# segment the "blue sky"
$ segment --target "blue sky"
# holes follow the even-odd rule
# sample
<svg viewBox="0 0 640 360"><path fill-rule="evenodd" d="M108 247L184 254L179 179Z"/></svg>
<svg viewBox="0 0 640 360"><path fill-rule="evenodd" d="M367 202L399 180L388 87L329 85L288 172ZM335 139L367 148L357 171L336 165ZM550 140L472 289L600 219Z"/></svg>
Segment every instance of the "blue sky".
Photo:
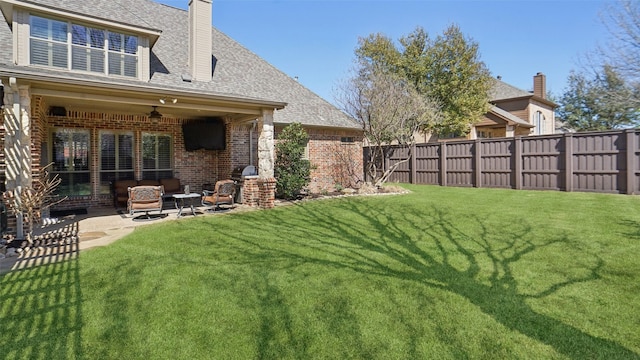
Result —
<svg viewBox="0 0 640 360"><path fill-rule="evenodd" d="M375 0L371 1L357 0L213 0L213 25L291 77L297 76L301 83L328 101L333 102L339 82L349 76L359 38L374 33L381 33L395 40L421 26L433 37L441 33L451 24L457 24L465 35L479 43L481 57L494 76L500 75L505 82L525 90L532 90L534 74L541 72L547 76L547 90L558 96L564 92L570 70L579 68L580 60L598 45L606 45L607 33L598 16L609 2L602 0L523 1L515 0L487 1ZM183 9L187 9L188 0L160 0L159 2Z"/></svg>

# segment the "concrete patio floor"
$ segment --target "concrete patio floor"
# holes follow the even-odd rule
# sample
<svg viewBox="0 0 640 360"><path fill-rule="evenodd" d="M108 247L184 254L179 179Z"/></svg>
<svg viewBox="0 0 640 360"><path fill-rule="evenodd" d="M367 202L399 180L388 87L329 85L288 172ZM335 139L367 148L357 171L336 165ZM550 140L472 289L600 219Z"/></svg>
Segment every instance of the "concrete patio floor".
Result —
<svg viewBox="0 0 640 360"><path fill-rule="evenodd" d="M179 221L193 217L190 209L185 208L181 217L177 218L178 210L174 208L163 210L164 217L151 220L138 221L133 219L141 215L137 213L132 216L123 209L107 208L87 208L87 214L77 215L71 215L59 218L57 223L34 229L34 235L60 239L57 245L35 247L19 253L15 256L7 257L0 259L0 275L11 271L72 258L77 255L80 251L109 244L131 233L136 227L156 224L165 221ZM202 206L196 208L196 216L215 216L253 209L241 204L236 204L233 209L227 211L209 212Z"/></svg>

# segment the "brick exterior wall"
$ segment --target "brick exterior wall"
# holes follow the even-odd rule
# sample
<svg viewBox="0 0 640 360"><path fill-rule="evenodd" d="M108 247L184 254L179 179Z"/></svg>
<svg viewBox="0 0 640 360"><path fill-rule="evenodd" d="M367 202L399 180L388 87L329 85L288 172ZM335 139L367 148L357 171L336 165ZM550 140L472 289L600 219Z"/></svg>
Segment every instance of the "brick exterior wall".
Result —
<svg viewBox="0 0 640 360"><path fill-rule="evenodd" d="M359 186L364 179L363 170L363 157L362 153L363 137L361 130L347 130L304 127L309 136L308 155L312 165L311 180L309 187L310 192L319 193L325 191L334 191L337 186L343 188ZM278 126L276 130L276 139L284 127ZM342 140L353 140L353 142L343 142Z"/></svg>

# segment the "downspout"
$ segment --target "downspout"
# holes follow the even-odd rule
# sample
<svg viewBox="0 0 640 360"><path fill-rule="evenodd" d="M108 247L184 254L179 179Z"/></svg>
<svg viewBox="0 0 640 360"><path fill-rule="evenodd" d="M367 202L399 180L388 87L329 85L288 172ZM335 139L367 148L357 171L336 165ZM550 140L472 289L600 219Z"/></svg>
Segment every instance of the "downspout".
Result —
<svg viewBox="0 0 640 360"><path fill-rule="evenodd" d="M21 146L22 130L22 119L20 105L20 96L16 78L12 76L9 80L9 84L13 92L13 114L16 118L17 122L17 128L14 135L15 137L14 141L18 141L19 142L18 146ZM17 185L14 191L17 203L21 202L22 181L21 176L22 169L21 169L23 160L22 157L22 151L16 151L15 154L16 158L14 160L20 169L17 169L16 174L16 179L15 180ZM24 239L23 218L22 212L16 212L16 239Z"/></svg>
<svg viewBox="0 0 640 360"><path fill-rule="evenodd" d="M256 129L257 125L257 121L253 119L252 124L252 125L249 132L249 151L250 161L249 165L254 165L253 145L253 138L254 130Z"/></svg>

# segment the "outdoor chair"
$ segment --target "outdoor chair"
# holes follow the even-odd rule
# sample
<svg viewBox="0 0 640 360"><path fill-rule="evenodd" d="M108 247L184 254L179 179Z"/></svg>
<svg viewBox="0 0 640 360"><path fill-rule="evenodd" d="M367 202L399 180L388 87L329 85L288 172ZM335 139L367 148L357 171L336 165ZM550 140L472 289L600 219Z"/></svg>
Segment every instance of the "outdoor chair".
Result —
<svg viewBox="0 0 640 360"><path fill-rule="evenodd" d="M201 201L202 205L208 207L207 211L216 211L223 209L219 206L223 204L234 206L234 199L236 191L236 185L235 181L231 180L221 180L216 182L213 191L207 190L203 190L203 195Z"/></svg>
<svg viewBox="0 0 640 360"><path fill-rule="evenodd" d="M130 216L137 212L144 212L144 215L134 218L134 220L150 220L162 217L163 197L163 186L136 186L128 188L128 201L127 203ZM159 211L159 213L152 217L149 213L151 211Z"/></svg>

